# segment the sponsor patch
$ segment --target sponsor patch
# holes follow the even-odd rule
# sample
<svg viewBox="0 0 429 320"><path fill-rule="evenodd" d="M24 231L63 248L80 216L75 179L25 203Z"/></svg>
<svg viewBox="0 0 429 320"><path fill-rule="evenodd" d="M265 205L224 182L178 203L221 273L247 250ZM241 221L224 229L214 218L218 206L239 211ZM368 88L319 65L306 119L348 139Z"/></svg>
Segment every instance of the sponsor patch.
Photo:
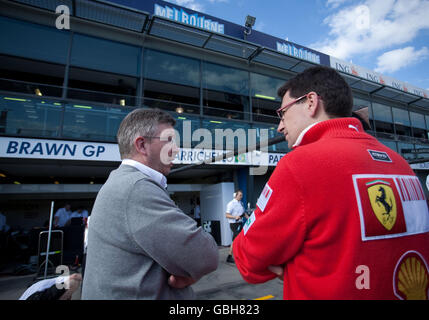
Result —
<svg viewBox="0 0 429 320"><path fill-rule="evenodd" d="M267 183L264 188L257 201L257 204L256 204L262 212L264 211L267 204L273 192L273 191Z"/></svg>
<svg viewBox="0 0 429 320"><path fill-rule="evenodd" d="M251 216L248 219L244 225L243 230L244 230L244 234L245 236L247 232L255 221L256 221L256 216L254 211Z"/></svg>
<svg viewBox="0 0 429 320"><path fill-rule="evenodd" d="M361 228L361 235L363 241L397 237L428 232L429 230L429 214L424 192L417 177L413 176L391 175L354 175L353 180L359 212Z"/></svg>
<svg viewBox="0 0 429 320"><path fill-rule="evenodd" d="M376 161L386 162L390 162L391 163L392 161L387 153L382 151L368 150L367 150L371 156L372 159Z"/></svg>
<svg viewBox="0 0 429 320"><path fill-rule="evenodd" d="M395 296L402 300L428 300L429 282L429 271L426 260L424 258L418 251L407 251L399 260L394 271L393 278L394 292Z"/></svg>

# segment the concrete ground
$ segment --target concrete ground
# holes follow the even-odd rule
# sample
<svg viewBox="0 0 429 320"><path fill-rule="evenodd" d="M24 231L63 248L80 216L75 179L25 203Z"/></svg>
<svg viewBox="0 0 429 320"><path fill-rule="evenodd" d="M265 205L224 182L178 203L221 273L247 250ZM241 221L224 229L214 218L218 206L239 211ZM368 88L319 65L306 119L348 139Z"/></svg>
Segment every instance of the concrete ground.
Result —
<svg viewBox="0 0 429 320"><path fill-rule="evenodd" d="M192 286L196 294L198 300L249 300L253 299L274 300L282 300L283 284L278 278L263 284L254 285L246 283L242 278L235 265L225 261L230 248L223 247L219 247L219 265L216 271L204 277ZM35 275L28 275L24 276L6 276L0 277L0 300L17 300L22 294L33 282ZM72 300L80 300L80 289L74 293Z"/></svg>

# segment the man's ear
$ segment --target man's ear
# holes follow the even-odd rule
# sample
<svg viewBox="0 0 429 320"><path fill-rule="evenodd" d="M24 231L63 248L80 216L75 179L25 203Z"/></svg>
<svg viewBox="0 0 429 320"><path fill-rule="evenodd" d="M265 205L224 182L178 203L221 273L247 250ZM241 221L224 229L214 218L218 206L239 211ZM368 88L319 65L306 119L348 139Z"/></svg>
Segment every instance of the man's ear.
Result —
<svg viewBox="0 0 429 320"><path fill-rule="evenodd" d="M134 147L137 153L139 154L146 155L147 153L147 141L144 137L138 136L134 141Z"/></svg>
<svg viewBox="0 0 429 320"><path fill-rule="evenodd" d="M324 110L322 105L323 103L320 97L314 92L310 92L307 97L308 101L308 108L311 117L316 117L318 113L319 113Z"/></svg>

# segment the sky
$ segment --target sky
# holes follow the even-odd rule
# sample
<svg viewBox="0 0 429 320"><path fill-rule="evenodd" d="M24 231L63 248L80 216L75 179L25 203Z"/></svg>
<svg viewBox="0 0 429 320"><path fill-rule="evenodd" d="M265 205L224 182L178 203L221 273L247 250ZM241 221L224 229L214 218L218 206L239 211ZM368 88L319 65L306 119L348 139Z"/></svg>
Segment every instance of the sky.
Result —
<svg viewBox="0 0 429 320"><path fill-rule="evenodd" d="M254 29L279 38L285 39L340 59L411 84L422 89L429 90L429 0L167 0L167 1L237 24L243 25L247 14L256 17Z"/></svg>

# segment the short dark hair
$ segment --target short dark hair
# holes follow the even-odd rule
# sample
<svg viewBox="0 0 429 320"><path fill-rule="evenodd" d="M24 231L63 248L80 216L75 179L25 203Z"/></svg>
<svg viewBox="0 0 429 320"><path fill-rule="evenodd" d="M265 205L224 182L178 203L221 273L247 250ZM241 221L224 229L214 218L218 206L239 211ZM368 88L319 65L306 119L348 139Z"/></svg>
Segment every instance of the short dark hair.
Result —
<svg viewBox="0 0 429 320"><path fill-rule="evenodd" d="M278 89L278 94L282 99L289 90L289 95L293 98L297 98L306 94L312 91L317 93L323 100L326 114L331 117L350 117L352 114L353 101L351 89L342 76L335 70L329 67L315 66L307 69L293 78L286 82L283 86Z"/></svg>
<svg viewBox="0 0 429 320"><path fill-rule="evenodd" d="M128 114L122 121L117 133L117 140L121 157L122 160L132 155L134 151L134 139L140 135L143 136L153 136L158 128L158 124L168 124L174 127L176 121L170 114L159 109L147 109L139 108Z"/></svg>

